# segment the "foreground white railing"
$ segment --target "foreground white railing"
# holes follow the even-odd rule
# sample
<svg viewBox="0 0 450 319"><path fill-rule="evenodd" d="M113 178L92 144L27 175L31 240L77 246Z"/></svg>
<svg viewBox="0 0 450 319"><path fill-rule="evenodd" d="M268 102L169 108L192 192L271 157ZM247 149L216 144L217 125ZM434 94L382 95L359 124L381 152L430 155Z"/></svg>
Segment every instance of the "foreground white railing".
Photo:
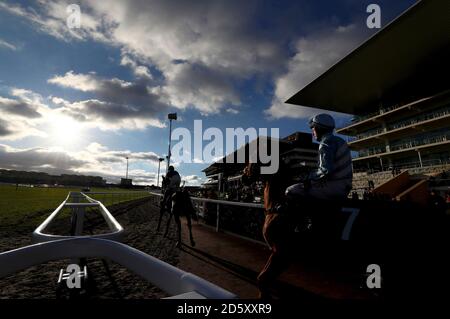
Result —
<svg viewBox="0 0 450 319"><path fill-rule="evenodd" d="M72 238L36 244L5 252L0 254L0 278L32 266L55 260L71 258L103 258L111 260L125 267L176 298L202 298L225 299L235 299L237 296L193 274L181 270L171 265L124 244L109 240L94 238Z"/></svg>
<svg viewBox="0 0 450 319"><path fill-rule="evenodd" d="M42 242L79 237L101 238L120 241L123 232L123 228L115 219L104 205L99 201L93 199L82 193L75 193L71 192L67 197L49 217L40 225L36 229L33 233L33 242ZM83 228L85 209L89 207L97 207L104 218L111 232L102 234L87 236L81 236ZM65 207L72 209L72 218L76 218L76 225L72 235L68 236L60 235L55 235L44 233L45 230L48 226ZM88 203L79 203L79 201L84 198L90 202ZM73 200L73 202L69 202L69 198Z"/></svg>
<svg viewBox="0 0 450 319"><path fill-rule="evenodd" d="M185 272L173 266L129 246L118 242L124 230L101 202L94 199L83 193L70 193L67 197L58 207L33 233L33 240L40 243L5 252L0 254L0 278L35 265L54 260L65 259L71 259L76 262L81 258L106 258L122 265L161 289L175 298L189 299L198 298L233 299L237 296L193 274ZM104 234L85 236L81 236L83 226L85 207L98 207L112 232ZM44 233L45 229L65 207L72 208L72 218L76 220L71 236L52 235ZM89 203L79 203L81 199L86 199Z"/></svg>

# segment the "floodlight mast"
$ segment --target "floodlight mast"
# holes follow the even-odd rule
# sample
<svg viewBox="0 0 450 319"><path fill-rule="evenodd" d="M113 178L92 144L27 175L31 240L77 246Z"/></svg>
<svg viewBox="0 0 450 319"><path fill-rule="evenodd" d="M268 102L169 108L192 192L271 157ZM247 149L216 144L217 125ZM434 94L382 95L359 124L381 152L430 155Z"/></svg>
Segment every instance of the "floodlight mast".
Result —
<svg viewBox="0 0 450 319"><path fill-rule="evenodd" d="M169 137L168 150L167 161L166 174L168 171L168 169L170 165L171 151L171 138L172 124L172 120L177 120L177 113L170 113L168 114L169 124Z"/></svg>

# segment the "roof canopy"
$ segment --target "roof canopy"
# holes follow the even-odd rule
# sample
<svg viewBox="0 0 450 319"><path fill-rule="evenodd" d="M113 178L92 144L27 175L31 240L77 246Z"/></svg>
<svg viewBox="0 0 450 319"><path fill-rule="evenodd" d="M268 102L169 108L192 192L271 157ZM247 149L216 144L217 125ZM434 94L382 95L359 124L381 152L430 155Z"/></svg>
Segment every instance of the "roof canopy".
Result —
<svg viewBox="0 0 450 319"><path fill-rule="evenodd" d="M377 109L380 105L387 106L406 103L419 98L440 92L450 87L450 26L449 22L450 2L439 0L428 0L419 2L373 36L285 102L287 103L318 108L332 111L360 115L369 113Z"/></svg>

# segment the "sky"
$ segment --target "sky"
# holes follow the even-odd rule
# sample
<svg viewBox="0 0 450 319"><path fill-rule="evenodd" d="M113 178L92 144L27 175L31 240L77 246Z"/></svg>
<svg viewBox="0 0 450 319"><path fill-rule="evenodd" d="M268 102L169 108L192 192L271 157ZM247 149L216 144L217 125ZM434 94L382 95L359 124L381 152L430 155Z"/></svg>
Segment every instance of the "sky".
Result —
<svg viewBox="0 0 450 319"><path fill-rule="evenodd" d="M118 182L126 173L126 157L129 157L129 175L135 184L156 185L158 158L167 156L169 129L167 114L176 112L178 116L172 127L193 130L194 120L202 120L203 129L217 128L225 133L226 128L278 128L281 138L297 131L308 131L307 119L321 110L284 104L287 99L379 30L366 27L367 6L373 2L381 7L381 24L382 28L416 2L412 0L340 0L336 1L310 0L284 1L255 0L191 1L152 0L56 1L43 0L27 1L0 1L0 168L8 169L103 176L108 182ZM202 170L212 163L200 158L192 159L191 163L184 162L174 153L172 161L188 185L198 185L206 180ZM349 120L350 114L333 114L339 127ZM80 9L79 27L72 27L77 23L71 4L77 4ZM163 162L161 172L166 168Z"/></svg>

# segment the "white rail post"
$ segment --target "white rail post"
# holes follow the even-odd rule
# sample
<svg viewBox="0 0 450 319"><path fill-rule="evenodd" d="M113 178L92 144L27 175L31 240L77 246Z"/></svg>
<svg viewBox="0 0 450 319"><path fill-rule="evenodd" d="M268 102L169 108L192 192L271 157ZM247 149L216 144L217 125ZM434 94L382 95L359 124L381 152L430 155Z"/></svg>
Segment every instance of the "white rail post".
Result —
<svg viewBox="0 0 450 319"><path fill-rule="evenodd" d="M72 218L76 218L76 223L73 235L76 236L81 236L83 232L85 207L73 207L72 210ZM75 203L79 203L81 198L81 194L78 192L76 193L71 193L75 196L72 197L72 201ZM78 265L81 267L81 259L77 258L79 259L72 259L70 263Z"/></svg>
<svg viewBox="0 0 450 319"><path fill-rule="evenodd" d="M76 220L76 225L74 231L74 236L79 236L82 234L83 230L84 218L85 208L83 207L73 207L72 210L72 216L75 216ZM73 193L75 196L72 197L73 203L79 203L80 201L80 197L81 197L80 193Z"/></svg>

